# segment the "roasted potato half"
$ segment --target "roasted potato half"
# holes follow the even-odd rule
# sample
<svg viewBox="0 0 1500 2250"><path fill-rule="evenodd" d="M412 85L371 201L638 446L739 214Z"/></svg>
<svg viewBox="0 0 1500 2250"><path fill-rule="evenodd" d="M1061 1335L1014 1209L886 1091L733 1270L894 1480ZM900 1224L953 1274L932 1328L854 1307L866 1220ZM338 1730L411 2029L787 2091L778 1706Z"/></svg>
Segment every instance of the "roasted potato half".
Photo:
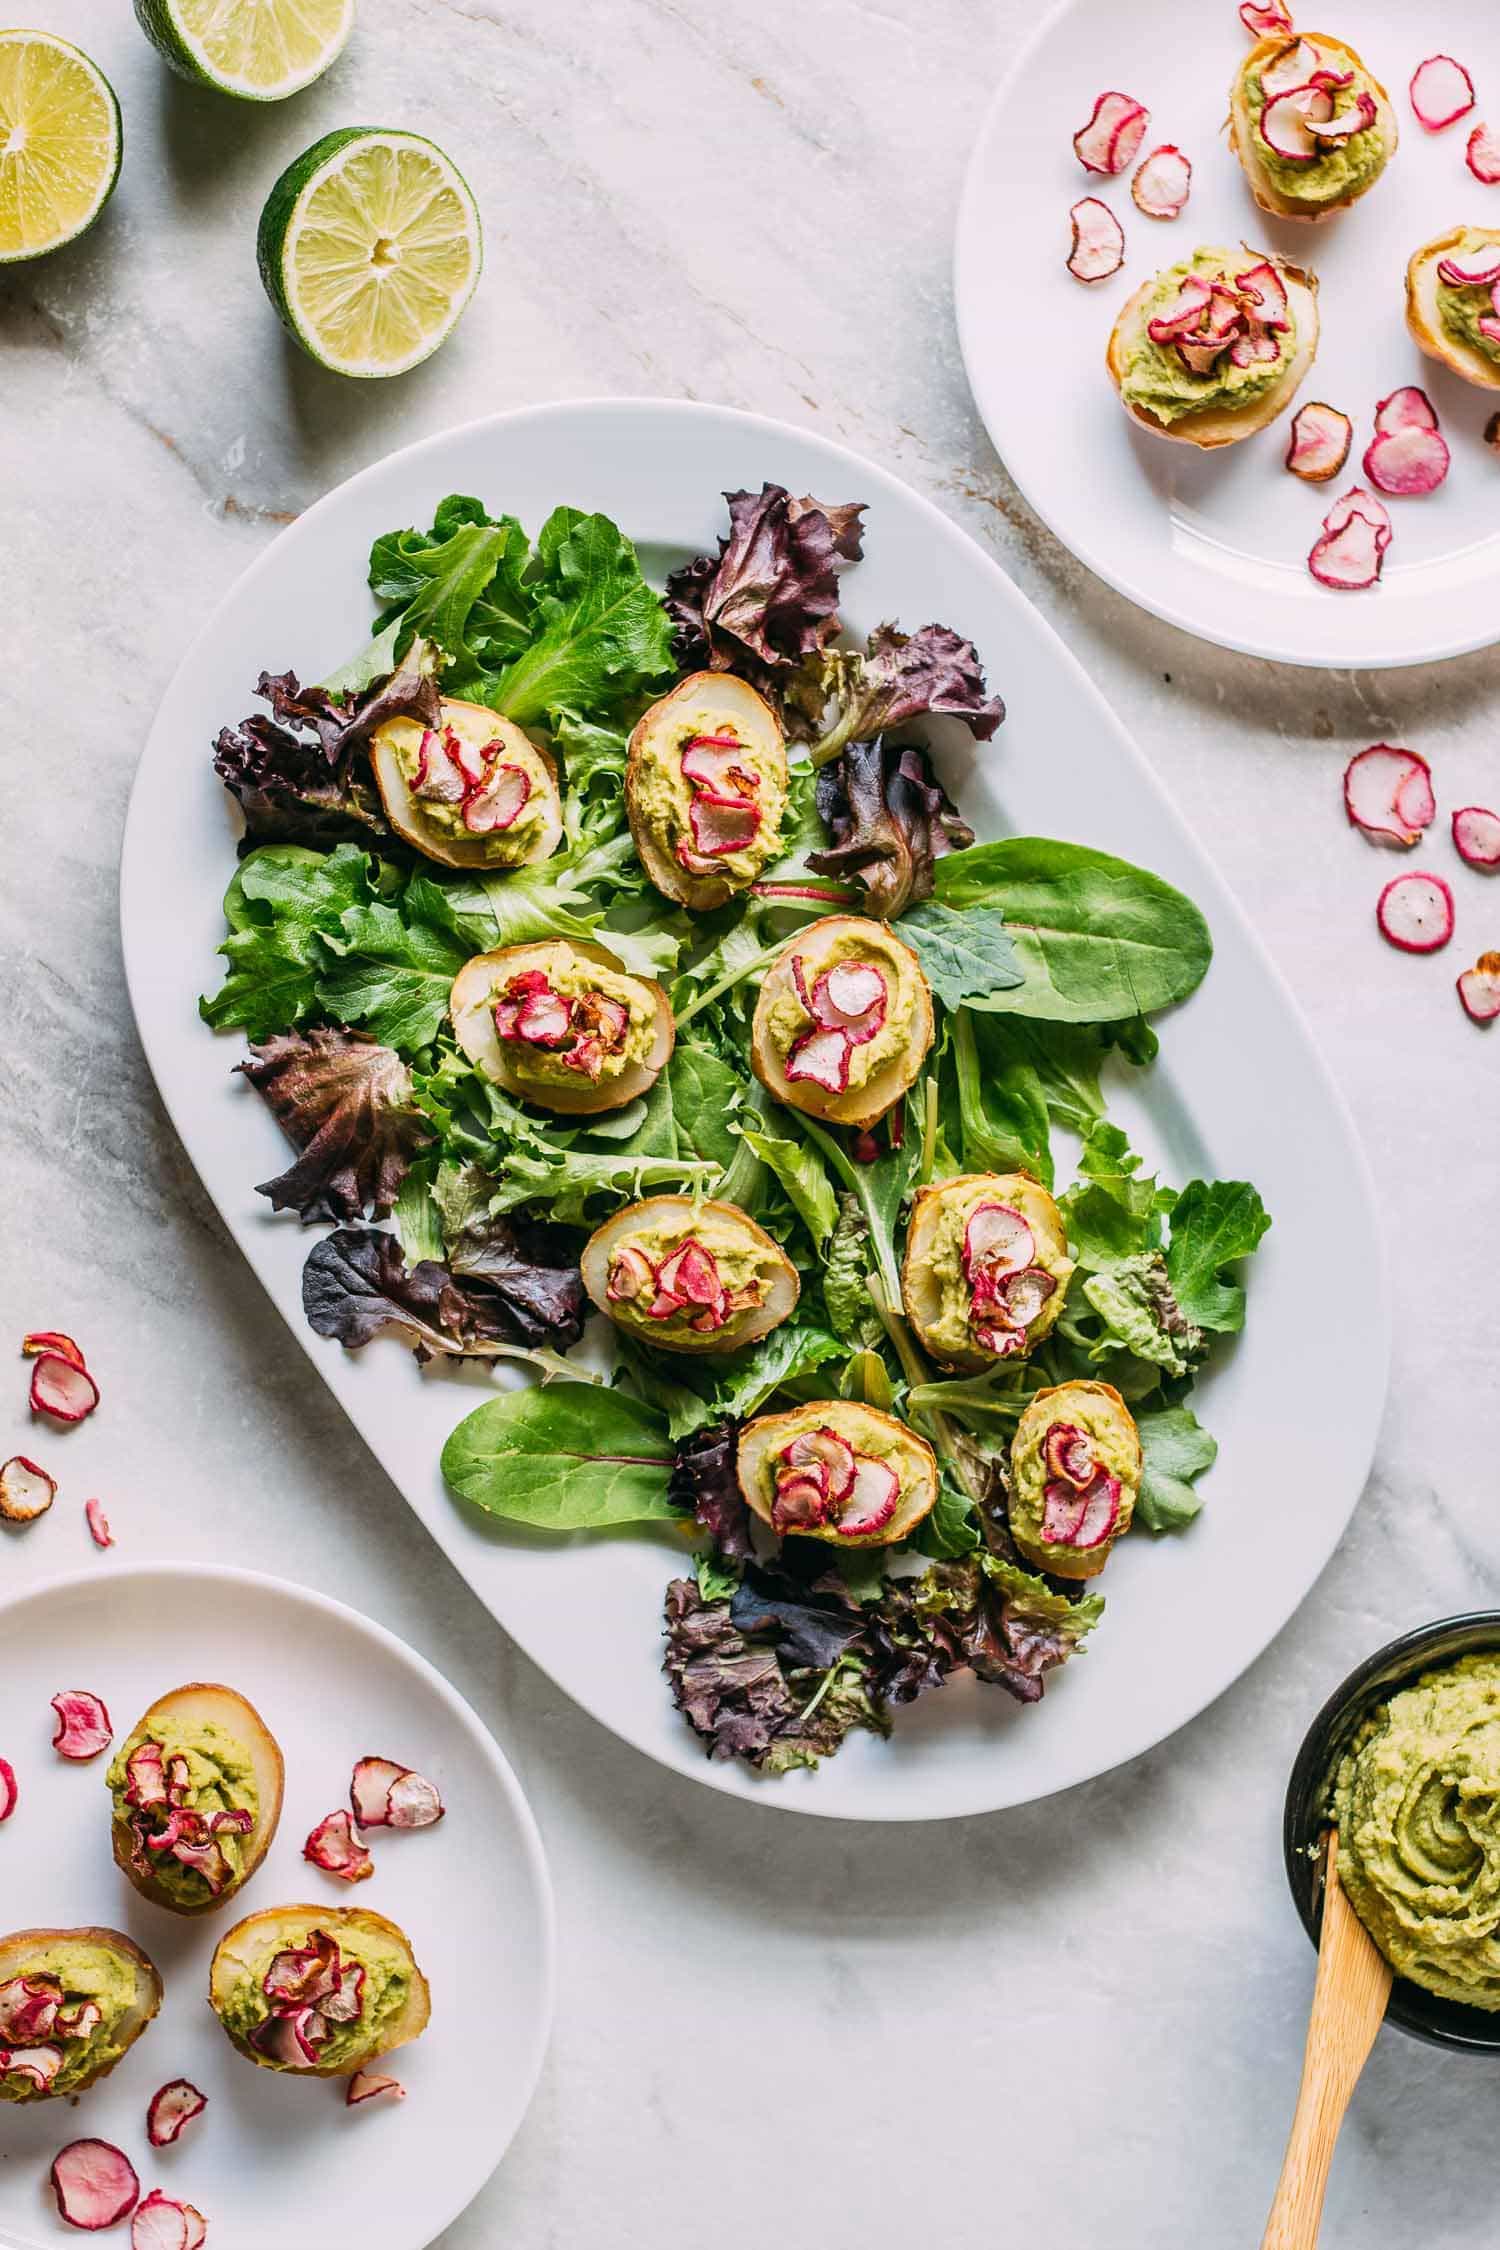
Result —
<svg viewBox="0 0 1500 2250"><path fill-rule="evenodd" d="M1050 1333L1060 1316L1073 1270L1063 1218L1052 1196L1026 1172L1001 1175L958 1175L919 1191L912 1210L902 1267L904 1307L920 1340L933 1357L953 1368L980 1369L1004 1358L1024 1359Z"/></svg>
<svg viewBox="0 0 1500 2250"><path fill-rule="evenodd" d="M625 780L626 808L637 852L653 885L667 897L695 912L716 908L746 889L779 854L789 778L780 720L754 688L728 673L700 672L690 675L642 715L631 736Z"/></svg>
<svg viewBox="0 0 1500 2250"><path fill-rule="evenodd" d="M1275 35L1259 41L1243 59L1230 86L1229 145L1239 161L1258 207L1273 217L1318 221L1348 207L1375 185L1399 143L1399 121L1387 93L1352 47L1326 34ZM1376 167L1363 180L1352 181L1330 193L1297 195L1294 175L1273 174L1266 160L1268 150L1257 124L1249 85L1269 69L1289 87L1307 84L1315 69L1355 74L1355 91L1367 89L1377 113L1368 132L1379 135L1383 152ZM1309 190L1319 167L1315 159L1307 166Z"/></svg>
<svg viewBox="0 0 1500 2250"><path fill-rule="evenodd" d="M716 1200L664 1195L632 1203L601 1225L586 1244L581 1259L582 1280L594 1304L625 1331L668 1351L698 1354L731 1352L767 1334L794 1311L801 1288L796 1269L776 1242L737 1205Z"/></svg>
<svg viewBox="0 0 1500 2250"><path fill-rule="evenodd" d="M1296 345L1281 376L1268 388L1240 406L1205 405L1169 421L1124 396L1123 387L1131 356L1143 341L1161 275L1152 276L1130 296L1117 318L1106 352L1106 365L1127 413L1140 425L1165 438L1210 450L1232 445L1268 426L1291 404L1315 358L1320 334L1315 277L1267 253L1246 250L1243 254L1251 263L1266 260L1277 267L1284 281L1296 326Z"/></svg>
<svg viewBox="0 0 1500 2250"><path fill-rule="evenodd" d="M934 1034L930 989L916 955L883 923L852 916L830 916L816 922L790 940L764 977L753 1019L751 1057L756 1075L774 1098L815 1117L857 1129L872 1125L904 1095L921 1071Z"/></svg>
<svg viewBox="0 0 1500 2250"><path fill-rule="evenodd" d="M750 1421L741 1434L737 1456L737 1474L748 1507L779 1534L815 1538L840 1547L881 1547L906 1537L934 1506L939 1485L936 1457L928 1442L894 1416L855 1401L827 1400Z"/></svg>
<svg viewBox="0 0 1500 2250"><path fill-rule="evenodd" d="M163 1992L161 1976L147 1955L128 1935L104 1926L28 1928L0 1938L0 1994L15 1980L54 1982L65 1995L66 2013L89 2001L105 2012L99 2024L78 2043L54 2030L0 2034L0 2047L10 2052L42 2051L63 2058L50 2084L43 2085L27 2071L0 2072L0 2100L21 2103L73 2096L100 2081L119 2063L160 2009ZM85 2067L79 2068L75 2049L81 2044Z"/></svg>
<svg viewBox="0 0 1500 2250"><path fill-rule="evenodd" d="M113 1809L111 1840L116 1865L142 1896L172 1912L188 1916L217 1912L234 1897L260 1866L275 1836L282 1806L284 1769L280 1747L254 1706L237 1691L222 1684L192 1682L156 1699L116 1752L107 1771ZM157 1743L163 1752L160 1789L168 1789L166 1767L174 1751L180 1755L197 1745L201 1755L220 1745L238 1763L242 1760L255 1787L254 1826L232 1839L231 1874L216 1893L201 1875L174 1886L163 1879L164 1856L148 1849L144 1836L161 1831L171 1811L171 1798L158 1798L154 1807L134 1808L128 1798L130 1760L147 1743ZM132 1826L131 1812L138 1811L141 1835Z"/></svg>
<svg viewBox="0 0 1500 2250"><path fill-rule="evenodd" d="M1119 1392L1103 1382L1075 1381L1038 1392L1020 1417L1011 1450L1010 1528L1016 1545L1027 1560L1059 1577L1084 1581L1099 1574L1118 1540L1129 1530L1139 1491L1144 1457L1136 1424Z"/></svg>
<svg viewBox="0 0 1500 2250"><path fill-rule="evenodd" d="M430 1992L405 1933L389 1919L366 1908L296 1904L258 1911L226 1932L215 1949L210 1970L209 2001L236 2050L259 2067L299 2076L343 2077L422 2035L430 2018ZM410 1986L400 2013L334 2062L293 2064L276 2060L256 2047L232 2018L237 1992L248 1982L259 1990L271 1962L278 1952L302 1950L313 1931L326 1932L357 1962L362 1945L373 1957L397 1961Z"/></svg>
<svg viewBox="0 0 1500 2250"><path fill-rule="evenodd" d="M670 1056L676 1032L667 995L659 983L627 973L616 957L603 947L567 939L499 949L471 959L454 979L449 1007L458 1044L480 1071L514 1096L560 1114L592 1114L619 1108L650 1090ZM571 1073L549 1058L575 1048L592 1033L574 1003L594 992L602 996L616 1018L625 1014L623 1061L604 1054L597 1079L581 1069ZM568 1015L541 1023L547 1044L530 1042L521 1031L522 1018L512 1028L521 1035L501 1038L495 1011L518 981L543 978L547 997L564 1001ZM591 968L608 972L592 978Z"/></svg>
<svg viewBox="0 0 1500 2250"><path fill-rule="evenodd" d="M1450 328L1443 318L1439 298L1444 279L1438 269L1445 259L1458 258L1469 264L1481 253L1500 249L1500 229L1459 226L1432 240L1413 254L1407 269L1407 327L1423 353L1470 383L1483 389L1500 390L1500 360L1493 359Z"/></svg>
<svg viewBox="0 0 1500 2250"><path fill-rule="evenodd" d="M499 870L545 860L556 851L564 833L557 770L552 755L509 720L481 705L443 698L441 733L405 716L386 721L370 740L371 763L388 821L395 832L426 857L456 868Z"/></svg>

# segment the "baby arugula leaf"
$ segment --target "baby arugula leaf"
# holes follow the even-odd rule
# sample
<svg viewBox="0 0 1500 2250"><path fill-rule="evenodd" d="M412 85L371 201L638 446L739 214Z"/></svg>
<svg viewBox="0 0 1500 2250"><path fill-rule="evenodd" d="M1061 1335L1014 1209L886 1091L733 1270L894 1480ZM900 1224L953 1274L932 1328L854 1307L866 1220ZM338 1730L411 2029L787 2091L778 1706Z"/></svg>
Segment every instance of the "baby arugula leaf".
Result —
<svg viewBox="0 0 1500 2250"><path fill-rule="evenodd" d="M1239 1331L1245 1322L1245 1291L1239 1283L1225 1280L1223 1270L1254 1251L1271 1222L1255 1188L1246 1182L1190 1182L1173 1205L1170 1214L1171 1240L1166 1255L1167 1270L1178 1302L1187 1317L1201 1327L1218 1331Z"/></svg>
<svg viewBox="0 0 1500 2250"><path fill-rule="evenodd" d="M1193 1488L1196 1479L1212 1465L1217 1455L1217 1443L1186 1406L1179 1406L1141 1414L1136 1420L1145 1461L1134 1520L1148 1530L1161 1533L1181 1529L1199 1514L1203 1503Z"/></svg>
<svg viewBox="0 0 1500 2250"><path fill-rule="evenodd" d="M667 1493L675 1455L664 1421L653 1409L619 1391L592 1384L561 1381L511 1392L487 1401L458 1424L444 1445L441 1462L444 1478L458 1494L499 1519L552 1533L604 1529L680 1518Z"/></svg>

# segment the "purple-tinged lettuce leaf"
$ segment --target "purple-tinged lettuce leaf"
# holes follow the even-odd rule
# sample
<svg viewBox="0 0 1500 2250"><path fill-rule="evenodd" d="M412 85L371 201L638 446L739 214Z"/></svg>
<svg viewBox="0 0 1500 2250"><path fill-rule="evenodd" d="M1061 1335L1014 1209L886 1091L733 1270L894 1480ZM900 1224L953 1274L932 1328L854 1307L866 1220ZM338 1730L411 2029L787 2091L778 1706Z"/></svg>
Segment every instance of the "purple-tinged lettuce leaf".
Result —
<svg viewBox="0 0 1500 2250"><path fill-rule="evenodd" d="M937 1563L919 1580L891 1587L881 1608L882 1621L895 1637L927 1636L941 1664L971 1669L983 1681L1003 1687L1019 1701L1029 1703L1041 1699L1045 1674L1075 1653L1103 1611L1103 1599L1095 1593L1076 1600L1052 1588L1041 1577L991 1552L960 1563Z"/></svg>
<svg viewBox="0 0 1500 2250"><path fill-rule="evenodd" d="M837 564L858 559L861 552L863 504L823 504L768 483L759 494L726 493L731 525L716 558L704 556L668 576L665 607L674 629L676 654L684 669L709 668L757 674L795 666L824 648L839 632Z"/></svg>
<svg viewBox="0 0 1500 2250"><path fill-rule="evenodd" d="M810 750L814 765L822 767L852 743L869 741L924 714L949 715L962 719L977 741L989 741L1004 718L1003 700L987 696L984 673L973 644L945 625L933 623L908 636L891 623L881 626L870 636L865 653L826 649L817 666L825 698L823 731Z"/></svg>
<svg viewBox="0 0 1500 2250"><path fill-rule="evenodd" d="M739 1485L736 1462L739 1423L727 1418L699 1428L678 1442L669 1489L674 1505L692 1512L698 1524L710 1536L719 1555L729 1561L743 1560L752 1553L749 1510Z"/></svg>
<svg viewBox="0 0 1500 2250"><path fill-rule="evenodd" d="M414 1155L431 1139L428 1124L412 1103L411 1077L405 1065L392 1050L353 1032L316 1028L308 1033L278 1034L251 1048L253 1059L236 1066L260 1092L299 1157L284 1173L256 1188L278 1210L295 1209L303 1223L387 1215Z"/></svg>
<svg viewBox="0 0 1500 2250"><path fill-rule="evenodd" d="M214 770L241 805L246 821L246 845L282 840L319 845L388 836L389 831L364 752L374 731L390 717L409 716L434 726L440 718L440 698L423 660L425 652L415 650L405 667L356 696L341 699L320 688L303 689L295 674L261 675L255 691L271 705L271 716L252 714L237 727L222 729L215 744Z"/></svg>
<svg viewBox="0 0 1500 2250"><path fill-rule="evenodd" d="M576 1261L562 1263L549 1228L513 1229L517 1263L508 1275L500 1270L498 1247L495 1272L483 1280L458 1278L447 1266L425 1259L409 1269L397 1237L376 1228L340 1228L314 1245L304 1266L302 1290L304 1313L315 1333L336 1339L348 1349L359 1349L388 1327L401 1330L418 1353L485 1356L513 1347L567 1349L582 1332L585 1299Z"/></svg>
<svg viewBox="0 0 1500 2250"><path fill-rule="evenodd" d="M808 865L818 873L858 885L863 894L859 910L889 920L933 894L936 858L974 844L974 835L936 779L927 751L916 745L864 740L852 742L837 760L818 771L815 805L833 840L829 849L808 853Z"/></svg>

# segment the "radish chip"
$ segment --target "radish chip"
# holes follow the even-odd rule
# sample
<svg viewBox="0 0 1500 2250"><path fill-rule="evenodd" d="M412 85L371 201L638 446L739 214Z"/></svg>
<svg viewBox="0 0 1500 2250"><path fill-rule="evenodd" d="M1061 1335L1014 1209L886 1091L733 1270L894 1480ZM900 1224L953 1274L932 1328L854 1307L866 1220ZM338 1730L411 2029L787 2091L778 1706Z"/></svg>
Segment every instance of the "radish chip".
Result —
<svg viewBox="0 0 1500 2250"><path fill-rule="evenodd" d="M1500 953L1490 952L1481 955L1473 968L1462 973L1455 983L1461 1003L1471 1020L1485 1025L1500 1016Z"/></svg>
<svg viewBox="0 0 1500 2250"><path fill-rule="evenodd" d="M1344 799L1348 820L1372 840L1408 847L1414 845L1435 816L1436 808L1428 763L1410 750L1380 743L1359 753L1348 762L1344 777Z"/></svg>
<svg viewBox="0 0 1500 2250"><path fill-rule="evenodd" d="M1092 283L1109 277L1119 270L1124 258L1125 238L1118 218L1101 200L1091 197L1076 203L1070 211L1073 239L1066 267L1078 281Z"/></svg>
<svg viewBox="0 0 1500 2250"><path fill-rule="evenodd" d="M1257 39L1292 34L1294 29L1292 18L1287 10L1279 4L1257 5L1254 0L1244 0L1238 11L1243 26Z"/></svg>
<svg viewBox="0 0 1500 2250"><path fill-rule="evenodd" d="M1166 144L1149 153L1133 176L1131 187L1133 200L1144 215L1157 220L1174 220L1186 206L1190 194L1192 170L1189 160L1174 145Z"/></svg>
<svg viewBox="0 0 1500 2250"><path fill-rule="evenodd" d="M195 2250L206 2240L207 2228L201 2214L195 2208L153 2190L135 2209L131 2229L131 2250Z"/></svg>
<svg viewBox="0 0 1500 2250"><path fill-rule="evenodd" d="M1391 496L1424 496L1436 490L1446 480L1451 460L1449 449L1439 430L1410 424L1377 434L1364 454L1363 472L1381 493Z"/></svg>
<svg viewBox="0 0 1500 2250"><path fill-rule="evenodd" d="M1440 876L1415 872L1399 876L1386 886L1377 903L1377 921L1381 932L1392 945L1409 953L1426 954L1442 949L1450 940L1454 929L1454 908L1451 888Z"/></svg>
<svg viewBox="0 0 1500 2250"><path fill-rule="evenodd" d="M350 2077L346 2094L346 2106L357 2106L386 2095L400 2101L406 2099L406 2089L395 2077L360 2068Z"/></svg>
<svg viewBox="0 0 1500 2250"><path fill-rule="evenodd" d="M1347 415L1322 402L1312 402L1299 409L1293 420L1285 465L1294 475L1308 482L1326 482L1344 467L1352 441L1352 422Z"/></svg>
<svg viewBox="0 0 1500 2250"><path fill-rule="evenodd" d="M176 2079L162 2086L150 2100L147 2115L147 2135L152 2147L169 2146L178 2139L186 2125L203 2112L207 2105L207 2097L188 2080Z"/></svg>
<svg viewBox="0 0 1500 2250"><path fill-rule="evenodd" d="M52 1745L63 1758L77 1762L87 1762L101 1754L112 1741L112 1727L107 1709L100 1698L88 1691L60 1691L51 1701L60 1723Z"/></svg>
<svg viewBox="0 0 1500 2250"><path fill-rule="evenodd" d="M1437 55L1419 64L1410 82L1410 100L1418 120L1430 131L1443 130L1475 107L1475 92L1467 69L1447 55Z"/></svg>
<svg viewBox="0 0 1500 2250"><path fill-rule="evenodd" d="M82 1350L72 1338L63 1332L53 1331L29 1332L22 1340L22 1351L25 1356L34 1357L44 1354L56 1355L68 1360L79 1369L85 1369L86 1363Z"/></svg>
<svg viewBox="0 0 1500 2250"><path fill-rule="evenodd" d="M1483 184L1500 184L1500 134L1486 124L1482 123L1475 127L1468 139L1466 150L1466 162L1473 176Z"/></svg>
<svg viewBox="0 0 1500 2250"><path fill-rule="evenodd" d="M15 1524L24 1524L34 1521L51 1507L57 1491L56 1483L45 1470L27 1457L16 1455L0 1466L0 1518Z"/></svg>
<svg viewBox="0 0 1500 2250"><path fill-rule="evenodd" d="M1409 428L1419 428L1434 432L1439 426L1437 415L1425 391L1417 386L1403 386L1378 403L1374 418L1376 433L1383 435L1393 434ZM1495 278L1500 278L1500 262L1496 263Z"/></svg>
<svg viewBox="0 0 1500 2250"><path fill-rule="evenodd" d="M99 2139L81 2139L60 2150L51 2167L50 2178L62 2219L72 2227L86 2231L99 2231L116 2225L136 2208L140 2191L138 2176L123 2151Z"/></svg>
<svg viewBox="0 0 1500 2250"><path fill-rule="evenodd" d="M416 1772L407 1772L391 1786L388 1797L388 1824L395 1828L417 1829L434 1825L444 1817L444 1809L439 1793L433 1784Z"/></svg>
<svg viewBox="0 0 1500 2250"><path fill-rule="evenodd" d="M1080 162L1087 171L1110 176L1124 171L1135 158L1149 122L1149 111L1132 97L1114 90L1099 95L1088 123L1075 134L1073 144Z"/></svg>
<svg viewBox="0 0 1500 2250"><path fill-rule="evenodd" d="M388 1802L392 1785L410 1770L388 1759L368 1757L360 1759L352 1771L350 1797L355 1819L362 1827L384 1826L389 1820Z"/></svg>
<svg viewBox="0 0 1500 2250"><path fill-rule="evenodd" d="M1362 516L1376 528L1382 550L1390 544L1393 529L1389 513L1383 502L1360 486L1354 486L1338 499L1324 518L1324 530L1331 534L1342 530L1355 515Z"/></svg>
<svg viewBox="0 0 1500 2250"><path fill-rule="evenodd" d="M1456 810L1452 817L1452 836L1458 855L1470 866L1484 871L1500 867L1500 815L1486 808L1471 806Z"/></svg>
<svg viewBox="0 0 1500 2250"><path fill-rule="evenodd" d="M14 1769L6 1759L0 1757L0 1825L9 1819L16 1808L19 1794L18 1784Z"/></svg>
<svg viewBox="0 0 1500 2250"><path fill-rule="evenodd" d="M36 1357L31 1381L29 1401L31 1411L70 1424L80 1422L95 1410L99 1402L98 1386L85 1368L58 1353L48 1352Z"/></svg>
<svg viewBox="0 0 1500 2250"><path fill-rule="evenodd" d="M351 1884L373 1876L374 1864L348 1811L339 1810L326 1817L310 1834L304 1846L304 1858L325 1871Z"/></svg>
<svg viewBox="0 0 1500 2250"><path fill-rule="evenodd" d="M1309 553L1309 569L1317 581L1333 590L1365 590L1378 584L1390 535L1364 515L1352 512L1337 530L1326 529Z"/></svg>
<svg viewBox="0 0 1500 2250"><path fill-rule="evenodd" d="M96 1546L106 1550L116 1544L101 1501L95 1497L85 1503L85 1514L88 1528Z"/></svg>

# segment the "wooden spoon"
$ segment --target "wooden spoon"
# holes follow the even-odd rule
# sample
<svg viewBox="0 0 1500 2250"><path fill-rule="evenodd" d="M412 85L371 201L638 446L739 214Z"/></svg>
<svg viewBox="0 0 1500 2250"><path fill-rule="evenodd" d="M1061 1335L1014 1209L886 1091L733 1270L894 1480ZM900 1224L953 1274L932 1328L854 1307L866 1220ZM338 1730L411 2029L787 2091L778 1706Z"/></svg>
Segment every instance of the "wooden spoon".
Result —
<svg viewBox="0 0 1500 2250"><path fill-rule="evenodd" d="M1337 1877L1338 1831L1330 1828L1324 1842L1324 1896L1318 1964L1298 2097L1280 2177L1262 2241L1262 2250L1315 2250L1330 2167L1344 2114L1385 2013L1393 1981L1391 1969L1353 1909Z"/></svg>

